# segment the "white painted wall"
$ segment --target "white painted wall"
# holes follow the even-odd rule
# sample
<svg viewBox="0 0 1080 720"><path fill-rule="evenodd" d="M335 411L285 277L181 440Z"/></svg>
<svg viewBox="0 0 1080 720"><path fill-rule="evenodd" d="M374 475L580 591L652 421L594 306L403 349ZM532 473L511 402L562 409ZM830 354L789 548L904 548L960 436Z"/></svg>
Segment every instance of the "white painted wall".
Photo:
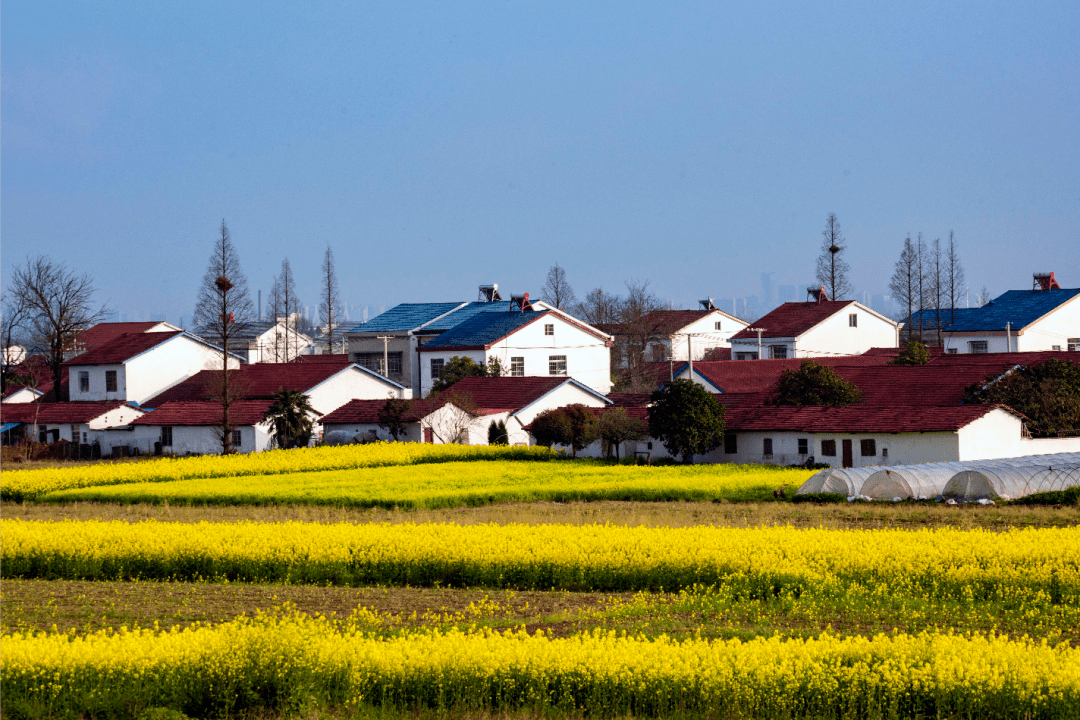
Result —
<svg viewBox="0 0 1080 720"><path fill-rule="evenodd" d="M996 408L959 431L961 460L978 460L1017 457L1064 452L1080 452L1080 437L1052 438L1023 438L1021 420L1004 409Z"/></svg>
<svg viewBox="0 0 1080 720"><path fill-rule="evenodd" d="M681 329L679 333L671 336L668 343L671 358L676 361L687 361L689 357L688 344L693 353L694 360L701 360L711 350L718 347L729 347L732 336L749 326L747 322L717 310L706 315ZM692 337L688 343L687 334L688 332ZM721 326L718 331L715 326L719 322Z"/></svg>
<svg viewBox="0 0 1080 720"><path fill-rule="evenodd" d="M574 404L580 404L590 407L603 407L609 404L597 396L571 383L567 383L557 388L532 404L520 410L515 416L522 425L528 425L540 413L548 410Z"/></svg>
<svg viewBox="0 0 1080 720"><path fill-rule="evenodd" d="M32 402L44 393L25 387L1 400L5 404L12 403L25 403Z"/></svg>
<svg viewBox="0 0 1080 720"><path fill-rule="evenodd" d="M216 428L211 426L172 426L173 445L162 449L165 454L184 455L221 454L221 442ZM102 433L102 453L106 452L106 442L110 442L109 453L112 445L125 445L131 448L138 447L140 454L153 454L155 443L161 440L161 426L153 425L135 425L131 431L124 432L114 431ZM262 423L257 426L243 426L239 428L241 435L241 444L237 451L243 453L260 452L270 448L269 423Z"/></svg>
<svg viewBox="0 0 1080 720"><path fill-rule="evenodd" d="M349 366L308 391L311 406L315 410L325 415L355 399L363 399L368 400L406 397L406 392L381 377L368 372L357 366Z"/></svg>
<svg viewBox="0 0 1080 720"><path fill-rule="evenodd" d="M69 378L70 399L74 401L91 401L114 400L142 403L202 370L220 367L220 352L202 343L183 335L179 335L121 364L99 365L73 365L69 367ZM115 370L117 374L117 391L107 393L105 377L108 370ZM89 372L89 392L80 391L80 372ZM239 367L239 360L229 357L229 368L234 369Z"/></svg>
<svg viewBox="0 0 1080 720"><path fill-rule="evenodd" d="M857 302L853 302L795 339L795 357L825 357L839 355L859 355L874 347L898 347L898 324L869 309ZM857 317L857 327L850 327L848 317L853 314Z"/></svg>
<svg viewBox="0 0 1080 720"><path fill-rule="evenodd" d="M376 423L339 423L337 424L327 424L323 426L324 435L331 432L343 431L353 434L374 432L379 441L393 441L391 434ZM405 436L401 437L401 441L423 443L423 434L420 422L406 424Z"/></svg>
<svg viewBox="0 0 1080 720"><path fill-rule="evenodd" d="M487 350L458 351L420 348L422 393L428 393L432 384L430 359L442 358L445 362L454 356L469 357L481 365L493 357L498 358L505 371L509 373L512 356L524 358L524 376L549 376L549 357L553 355L565 355L567 359L567 375L604 394L611 392L610 351L605 340L575 326L556 313L550 313L494 344ZM545 323L554 325L554 334L549 336L544 333Z"/></svg>

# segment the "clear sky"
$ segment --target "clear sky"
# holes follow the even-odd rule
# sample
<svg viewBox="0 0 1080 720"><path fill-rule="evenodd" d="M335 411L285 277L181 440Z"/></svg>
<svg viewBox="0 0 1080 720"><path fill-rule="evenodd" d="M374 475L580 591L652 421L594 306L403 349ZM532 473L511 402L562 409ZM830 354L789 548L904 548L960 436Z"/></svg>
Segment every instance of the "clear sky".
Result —
<svg viewBox="0 0 1080 720"><path fill-rule="evenodd" d="M327 242L333 247L345 300L356 306L475 298L478 283L536 295L552 262L562 263L579 297L598 285L616 292L627 278L648 279L660 296L689 307L699 298L756 294L765 270L780 284L810 281L827 213L836 212L846 236L856 291L884 292L905 235L922 231L930 240L954 230L973 291L1030 287L1032 271L1055 270L1065 287L1080 287L1080 10L1076 2L852 3L477 3L95 2L3 2L0 27L2 82L2 279L29 254L42 252L93 275L103 300L122 313L161 312L172 322L189 317L218 224L225 217L253 291L267 287L287 255L297 275L301 299L316 304L318 267Z"/></svg>

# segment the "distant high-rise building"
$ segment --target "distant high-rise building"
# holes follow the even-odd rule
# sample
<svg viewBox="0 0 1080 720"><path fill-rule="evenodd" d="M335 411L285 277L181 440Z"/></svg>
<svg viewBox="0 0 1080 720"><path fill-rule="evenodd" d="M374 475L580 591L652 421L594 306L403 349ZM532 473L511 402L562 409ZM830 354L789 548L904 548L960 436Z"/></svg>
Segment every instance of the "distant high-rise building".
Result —
<svg viewBox="0 0 1080 720"><path fill-rule="evenodd" d="M761 274L761 285L762 293L760 297L762 307L771 307L775 299L773 276L776 274L772 272L765 272Z"/></svg>

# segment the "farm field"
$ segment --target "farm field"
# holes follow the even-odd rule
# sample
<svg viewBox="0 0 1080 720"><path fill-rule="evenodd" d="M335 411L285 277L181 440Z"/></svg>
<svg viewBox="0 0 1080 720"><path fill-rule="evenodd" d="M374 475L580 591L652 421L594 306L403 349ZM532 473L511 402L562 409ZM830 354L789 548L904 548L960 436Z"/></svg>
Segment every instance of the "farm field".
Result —
<svg viewBox="0 0 1080 720"><path fill-rule="evenodd" d="M763 468L631 467L585 462L400 454L395 463L376 445L346 458L315 454L318 463L352 466L295 469L288 456L236 476L222 475L209 458L199 458L201 477L183 477L182 461L163 461L153 481L80 477L20 478L23 501L0 507L4 717L135 717L154 708L170 708L192 717L280 718L597 716L602 717L1075 717L1080 704L1080 516L1075 507L946 507L932 504L816 505L773 501L772 492L798 471ZM658 500L527 496L528 491L597 493L650 488ZM321 500L302 499L290 482L320 475ZM657 487L706 493L707 501L664 499ZM123 493L69 501L83 491Z"/></svg>
<svg viewBox="0 0 1080 720"><path fill-rule="evenodd" d="M695 500L759 501L772 498L773 490L787 484L792 491L813 473L807 470L742 466L625 466L593 461L529 462L494 460L483 462L454 462L268 475L248 475L226 479L218 477L88 487L53 491L39 496L38 502L99 502L224 505L315 504L341 507L426 508L468 506L514 501L636 500L641 501Z"/></svg>

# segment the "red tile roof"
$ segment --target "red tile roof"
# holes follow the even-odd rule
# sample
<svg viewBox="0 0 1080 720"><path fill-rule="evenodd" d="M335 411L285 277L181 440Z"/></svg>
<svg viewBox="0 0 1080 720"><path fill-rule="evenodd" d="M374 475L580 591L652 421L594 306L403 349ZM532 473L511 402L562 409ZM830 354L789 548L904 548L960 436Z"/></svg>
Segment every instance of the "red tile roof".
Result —
<svg viewBox="0 0 1080 720"><path fill-rule="evenodd" d="M5 422L31 423L35 421L39 424L63 424L86 423L110 411L125 405L125 403L117 401L105 401L95 402L84 402L12 403L0 405L0 419ZM134 412L142 412L134 408L128 408Z"/></svg>
<svg viewBox="0 0 1080 720"><path fill-rule="evenodd" d="M727 393L756 392L775 387L783 370L796 370L801 366L802 358L781 359L734 361L698 361L693 363L694 371L714 385L719 391ZM891 357L874 355L860 355L823 358L814 358L814 361L822 365L836 368L842 366L885 366ZM687 363L683 362L675 365L676 374L687 367ZM660 363L665 371L668 363ZM666 374L660 384L668 379Z"/></svg>
<svg viewBox="0 0 1080 720"><path fill-rule="evenodd" d="M338 424L378 424L378 415L386 403L386 398L376 400L352 400L341 407L325 415L321 421L323 425ZM410 401L410 406L403 416L406 422L417 422L435 406L425 401Z"/></svg>
<svg viewBox="0 0 1080 720"><path fill-rule="evenodd" d="M786 338L799 336L836 313L840 312L856 301L823 301L819 302L786 302L750 325L756 328L764 328L762 338ZM731 337L735 339L757 340L757 333L745 329Z"/></svg>
<svg viewBox="0 0 1080 720"><path fill-rule="evenodd" d="M714 347L708 351L702 361L729 361L732 359L730 347Z"/></svg>
<svg viewBox="0 0 1080 720"><path fill-rule="evenodd" d="M99 323L79 333L76 340L77 346L84 351L92 349L125 334L134 334L147 332L161 323L157 321L149 321L147 322L107 322Z"/></svg>
<svg viewBox="0 0 1080 720"><path fill-rule="evenodd" d="M1004 406L986 405L967 405L951 407L936 407L895 405L887 407L859 405L840 407L754 407L730 408L725 414L725 423L728 429L738 431L762 431L775 430L799 431L811 433L829 432L840 433L870 432L883 433L946 432L956 431L998 407L1022 418L1019 414Z"/></svg>
<svg viewBox="0 0 1080 720"><path fill-rule="evenodd" d="M168 402L133 421L131 425L172 426L213 426L221 423L223 410L220 403L212 402ZM262 422L267 410L272 404L273 400L239 400L230 405L230 423L239 426L257 425Z"/></svg>
<svg viewBox="0 0 1080 720"><path fill-rule="evenodd" d="M230 371L230 382L235 382L247 399L269 398L281 388L303 392L307 392L316 386L351 366L351 364L294 362L290 363L259 363L244 365ZM209 391L214 377L220 371L204 370L143 403L144 407L157 407L169 402L183 402L206 401L214 399Z"/></svg>
<svg viewBox="0 0 1080 720"><path fill-rule="evenodd" d="M444 393L469 395L482 414L490 414L500 412L512 412L522 409L568 381L569 377L499 377L495 378L477 377L467 377L454 384Z"/></svg>
<svg viewBox="0 0 1080 720"><path fill-rule="evenodd" d="M65 365L81 365L120 364L165 342L185 333L178 331L171 332L135 333L123 334L105 342L66 362Z"/></svg>
<svg viewBox="0 0 1080 720"><path fill-rule="evenodd" d="M607 396L611 402L613 407L645 407L649 404L651 395L647 393L609 393Z"/></svg>

